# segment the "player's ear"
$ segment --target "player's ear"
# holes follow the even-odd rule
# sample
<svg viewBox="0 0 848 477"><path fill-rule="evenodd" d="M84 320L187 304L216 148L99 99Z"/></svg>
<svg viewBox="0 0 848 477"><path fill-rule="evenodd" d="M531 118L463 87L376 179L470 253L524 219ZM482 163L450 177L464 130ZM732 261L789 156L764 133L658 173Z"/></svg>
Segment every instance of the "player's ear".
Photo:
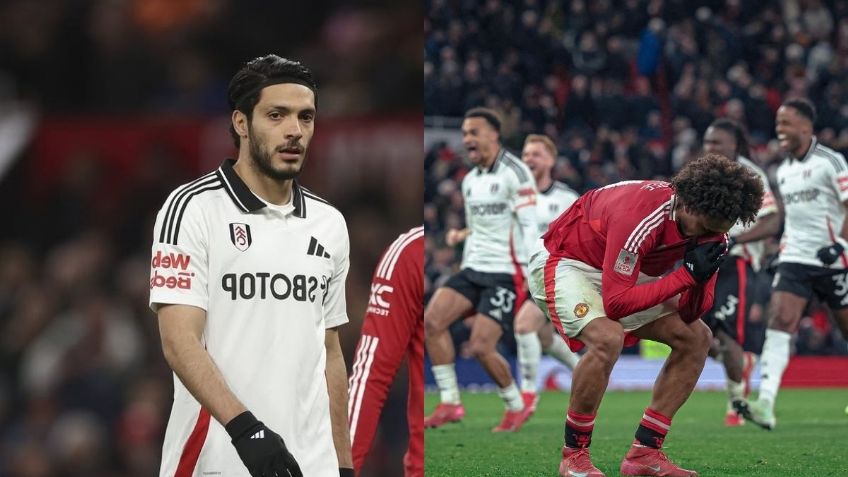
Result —
<svg viewBox="0 0 848 477"><path fill-rule="evenodd" d="M240 138L245 139L248 137L248 119L246 115L241 111L237 109L233 111L231 119L232 125L236 133Z"/></svg>

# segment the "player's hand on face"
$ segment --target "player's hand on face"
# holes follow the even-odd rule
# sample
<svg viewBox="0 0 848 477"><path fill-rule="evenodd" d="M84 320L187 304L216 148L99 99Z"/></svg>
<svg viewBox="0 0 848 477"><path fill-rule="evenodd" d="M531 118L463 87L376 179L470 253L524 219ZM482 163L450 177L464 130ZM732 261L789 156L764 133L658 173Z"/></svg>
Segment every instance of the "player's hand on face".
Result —
<svg viewBox="0 0 848 477"><path fill-rule="evenodd" d="M287 448L282 438L254 417L248 410L226 423L226 429L230 436L240 458L250 473L251 477L304 477L296 461Z"/></svg>
<svg viewBox="0 0 848 477"><path fill-rule="evenodd" d="M699 244L693 243L688 247L684 256L683 265L686 270L691 274L695 281L700 283L708 280L718 269L724 260L727 249L725 242L708 242Z"/></svg>

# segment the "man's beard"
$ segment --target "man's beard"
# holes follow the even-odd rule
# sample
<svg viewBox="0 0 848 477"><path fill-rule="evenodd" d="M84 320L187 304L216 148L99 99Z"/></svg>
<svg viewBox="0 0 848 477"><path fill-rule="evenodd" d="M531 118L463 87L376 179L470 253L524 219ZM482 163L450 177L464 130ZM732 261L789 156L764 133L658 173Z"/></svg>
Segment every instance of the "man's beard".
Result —
<svg viewBox="0 0 848 477"><path fill-rule="evenodd" d="M248 128L249 144L249 153L254 163L262 174L270 178L278 181L291 180L298 177L302 168L302 161L295 170L278 170L273 167L271 155L267 150L265 142L260 141L258 137L254 135L252 128Z"/></svg>

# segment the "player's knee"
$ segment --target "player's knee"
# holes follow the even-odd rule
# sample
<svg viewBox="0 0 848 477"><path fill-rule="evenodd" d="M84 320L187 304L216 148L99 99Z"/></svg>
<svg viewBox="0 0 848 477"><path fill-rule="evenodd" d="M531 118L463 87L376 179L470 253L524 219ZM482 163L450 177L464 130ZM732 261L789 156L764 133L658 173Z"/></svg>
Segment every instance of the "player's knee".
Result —
<svg viewBox="0 0 848 477"><path fill-rule="evenodd" d="M788 313L786 309L778 308L771 318L768 327L774 329L790 333L792 333L796 320L792 313Z"/></svg>
<svg viewBox="0 0 848 477"><path fill-rule="evenodd" d="M515 333L520 335L534 332L534 331L528 322L528 320L518 320L517 318L515 325Z"/></svg>
<svg viewBox="0 0 848 477"><path fill-rule="evenodd" d="M591 346L594 353L605 362L612 364L617 360L623 347L624 339L624 334L620 327L610 327L607 333L594 337Z"/></svg>
<svg viewBox="0 0 848 477"><path fill-rule="evenodd" d="M702 355L706 358L713 340L713 336L711 331L707 325L700 320L697 320L688 326L683 326L675 329L668 344L671 348L687 354Z"/></svg>
<svg viewBox="0 0 848 477"><path fill-rule="evenodd" d="M692 330L694 347L706 357L708 354L713 344L713 333L707 325L699 320L696 321L688 327Z"/></svg>
<svg viewBox="0 0 848 477"><path fill-rule="evenodd" d="M495 344L487 340L481 339L474 339L472 338L469 343L468 350L472 357L476 359L482 358L491 353L495 351Z"/></svg>
<svg viewBox="0 0 848 477"><path fill-rule="evenodd" d="M429 311L425 311L424 318L425 332L426 336L431 336L445 330L446 328L441 322L437 314L434 313Z"/></svg>

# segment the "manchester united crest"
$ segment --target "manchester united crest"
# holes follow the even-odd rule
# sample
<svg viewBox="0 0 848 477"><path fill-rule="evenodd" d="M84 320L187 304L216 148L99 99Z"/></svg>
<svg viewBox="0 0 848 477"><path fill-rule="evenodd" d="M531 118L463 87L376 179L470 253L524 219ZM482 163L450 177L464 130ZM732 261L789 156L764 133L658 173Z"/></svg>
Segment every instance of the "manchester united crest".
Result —
<svg viewBox="0 0 848 477"><path fill-rule="evenodd" d="M580 303L576 305L574 310L574 314L577 318L581 318L585 317L589 310L589 308L588 304L584 303Z"/></svg>

